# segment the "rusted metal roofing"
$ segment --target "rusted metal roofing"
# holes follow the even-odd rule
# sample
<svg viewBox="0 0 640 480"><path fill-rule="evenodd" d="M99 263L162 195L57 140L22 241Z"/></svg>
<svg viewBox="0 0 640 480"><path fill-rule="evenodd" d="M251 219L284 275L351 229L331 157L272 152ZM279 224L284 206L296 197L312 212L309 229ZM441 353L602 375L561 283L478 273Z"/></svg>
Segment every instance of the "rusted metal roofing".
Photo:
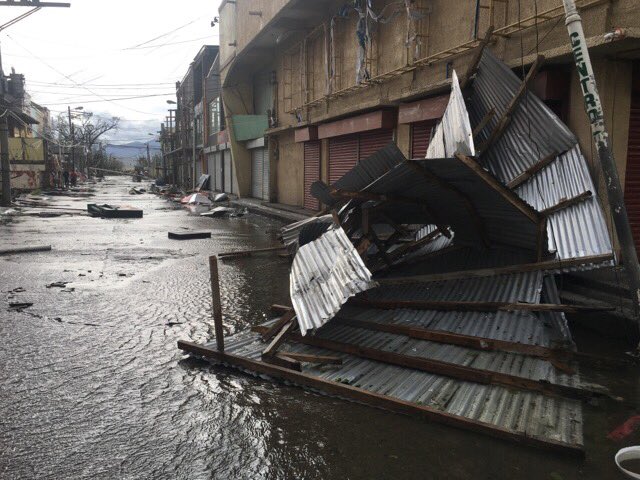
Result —
<svg viewBox="0 0 640 480"><path fill-rule="evenodd" d="M505 131L492 147L481 155L482 162L495 175L506 184L541 159L551 154L558 155L572 148L577 142L577 138L561 120L532 92L527 91L518 104ZM479 65L478 72L472 84L472 92L468 105L472 125L478 125L487 112L493 108L496 113L477 137L482 141L487 139L523 83L514 73L486 47Z"/></svg>
<svg viewBox="0 0 640 480"><path fill-rule="evenodd" d="M301 245L294 258L290 276L290 295L300 329L303 335L309 330L317 328L333 317L341 307L350 297L375 285L368 270L347 236L341 228L333 226L313 241Z"/></svg>
<svg viewBox="0 0 640 480"><path fill-rule="evenodd" d="M548 248L559 260L607 254L614 252L602 209L585 160L581 153L575 136L561 120L532 92L526 91L513 112L510 123L497 141L481 154L480 161L496 176L506 183L510 182L547 156L557 156L552 162L514 190L519 197L539 211L553 207L563 201L591 191L592 196L584 201L569 206L549 215L547 227ZM497 113L479 135L482 140L487 139L521 85L521 80L489 50L485 49L479 65L479 70L472 84L472 93L468 103L473 125L477 125L492 107ZM595 265L583 265L572 269L591 268Z"/></svg>

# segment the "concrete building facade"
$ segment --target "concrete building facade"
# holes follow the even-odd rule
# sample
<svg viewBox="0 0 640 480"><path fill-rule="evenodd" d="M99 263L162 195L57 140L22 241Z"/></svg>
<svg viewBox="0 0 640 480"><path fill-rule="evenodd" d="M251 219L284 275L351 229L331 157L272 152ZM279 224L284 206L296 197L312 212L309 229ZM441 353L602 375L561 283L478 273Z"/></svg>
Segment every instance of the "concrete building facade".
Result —
<svg viewBox="0 0 640 480"><path fill-rule="evenodd" d="M408 157L424 156L431 130L443 113L453 69L464 76L486 31L493 26L489 47L522 77L539 54L547 58L535 81L534 90L578 136L581 148L592 165L594 178L599 179L599 167L594 161L594 149L564 21L564 12L561 0L540 0L536 2L413 0L398 2L374 0L368 10L366 1L238 0L221 2L220 10L220 68L222 94L240 196L252 196L255 171L250 148L255 139L246 140L246 123L251 122L254 136L268 114L262 136L269 162L269 200L315 210L321 208L309 193L309 185L318 178L330 183L377 148L393 140ZM577 0L590 49L621 180L625 186L631 219L640 244L640 126L640 67L640 4L634 0ZM602 185L599 192L606 205L606 194Z"/></svg>

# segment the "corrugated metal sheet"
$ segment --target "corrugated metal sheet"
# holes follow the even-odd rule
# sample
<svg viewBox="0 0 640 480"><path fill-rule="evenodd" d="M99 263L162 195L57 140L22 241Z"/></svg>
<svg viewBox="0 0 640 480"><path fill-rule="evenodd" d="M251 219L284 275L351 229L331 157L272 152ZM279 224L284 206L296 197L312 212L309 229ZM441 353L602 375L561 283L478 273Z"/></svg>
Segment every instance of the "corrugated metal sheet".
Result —
<svg viewBox="0 0 640 480"><path fill-rule="evenodd" d="M456 72L454 70L452 78L452 88L450 98L442 119L436 130L436 134L432 140L433 148L428 148L426 158L432 158L453 157L455 153L459 153L469 156L475 155L474 141L467 108L460 88Z"/></svg>
<svg viewBox="0 0 640 480"><path fill-rule="evenodd" d="M302 334L319 327L334 316L348 298L375 285L367 268L341 227L332 227L317 239L300 247L294 258L290 276L290 295Z"/></svg>
<svg viewBox="0 0 640 480"><path fill-rule="evenodd" d="M607 227L585 159L580 153L579 145L560 156L553 162L528 181L515 190L520 197L540 211L558 204L562 200L574 197L589 190L594 196L578 204L554 213L549 217L548 230L549 250L557 252L558 258L564 259L612 253L612 245Z"/></svg>
<svg viewBox="0 0 640 480"><path fill-rule="evenodd" d="M581 403L570 399L546 396L535 393L464 381L298 344L285 344L280 351L336 355L343 358L343 364L329 369L303 363L303 372L328 380L343 383L418 404L429 406L450 414L479 421L514 432L573 445L583 445L583 417ZM478 351L457 346L414 339L399 335L345 326L338 317L317 331L315 335L325 339L354 344L406 355L425 358L552 383L575 386L581 386L580 374L569 375L559 372L545 360L511 353ZM346 305L340 313L341 317L365 321L398 324L550 347L571 342L566 324L550 325L544 318L529 312L503 312L493 313L465 312L440 312L403 309L382 311ZM520 274L442 282L372 290L370 294L387 298L410 300L520 301L536 303L542 298L553 298L554 283L538 271ZM245 334L240 334L231 342L227 342L226 351L257 360L265 345Z"/></svg>
<svg viewBox="0 0 640 480"><path fill-rule="evenodd" d="M318 220L325 222L332 220L332 215L323 215L325 216L307 218L282 227L281 232L282 241L291 251L295 251L297 248L299 234L303 227Z"/></svg>
<svg viewBox="0 0 640 480"><path fill-rule="evenodd" d="M304 142L304 207L311 210L319 210L319 201L312 195L310 190L312 184L320 179L320 154L321 142L317 140Z"/></svg>
<svg viewBox="0 0 640 480"><path fill-rule="evenodd" d="M571 149L577 142L576 137L560 119L533 93L527 92L518 104L513 114L509 125L496 143L486 152L482 152L481 159L491 172L503 181L507 183L533 165L540 159L554 153L559 154ZM469 103L469 110L472 120L472 125L477 125L491 108L495 108L496 114L478 136L481 141L486 140L520 87L522 81L486 47L479 65L479 70L472 84L472 93Z"/></svg>
<svg viewBox="0 0 640 480"><path fill-rule="evenodd" d="M506 183L514 179L543 158L551 154L560 154L553 162L516 189L516 194L539 211L556 205L561 201L589 191L594 194L592 198L554 213L548 219L547 235L549 251L555 251L559 260L612 253L612 247L604 217L585 159L580 153L576 138L568 128L536 95L527 91L514 110L510 124L495 143L486 152L482 152L480 160L495 175ZM473 124L478 124L490 107L496 109L496 114L479 136L483 140L487 138L519 88L522 82L504 63L497 59L489 49L485 49L480 64L478 73L473 83L469 106ZM594 265L583 265L570 270L589 269Z"/></svg>
<svg viewBox="0 0 640 480"><path fill-rule="evenodd" d="M372 155L393 141L393 129L381 129L379 130L368 131L359 134L358 158L359 162L365 161Z"/></svg>
<svg viewBox="0 0 640 480"><path fill-rule="evenodd" d="M332 184L338 180L357 164L358 156L358 135L346 135L329 139L329 183Z"/></svg>
<svg viewBox="0 0 640 480"><path fill-rule="evenodd" d="M224 152L220 151L214 153L214 167L216 172L215 175L215 190L220 192L224 192L224 164L223 160Z"/></svg>
<svg viewBox="0 0 640 480"><path fill-rule="evenodd" d="M425 209L416 204L398 203L383 207L384 212L399 223L451 225L455 233L456 245L483 245L483 236L492 244L510 245L514 247L535 250L537 246L537 224L491 187L458 158L443 159L412 160L448 186L426 180L405 162L400 163L363 190L367 192L383 195L393 195L424 203L429 209ZM468 202L473 204L473 211L469 207Z"/></svg>

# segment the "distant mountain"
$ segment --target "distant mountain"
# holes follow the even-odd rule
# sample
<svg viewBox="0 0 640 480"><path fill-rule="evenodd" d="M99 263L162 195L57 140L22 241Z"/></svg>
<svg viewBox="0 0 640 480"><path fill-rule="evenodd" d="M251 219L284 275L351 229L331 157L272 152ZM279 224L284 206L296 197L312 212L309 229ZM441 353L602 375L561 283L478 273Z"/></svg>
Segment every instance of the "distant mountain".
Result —
<svg viewBox="0 0 640 480"><path fill-rule="evenodd" d="M132 142L121 144L107 144L106 149L107 155L112 155L126 165L131 166L135 165L137 160L141 156L146 156L146 142ZM160 143L156 141L149 142L150 154L152 156L157 153L161 153Z"/></svg>

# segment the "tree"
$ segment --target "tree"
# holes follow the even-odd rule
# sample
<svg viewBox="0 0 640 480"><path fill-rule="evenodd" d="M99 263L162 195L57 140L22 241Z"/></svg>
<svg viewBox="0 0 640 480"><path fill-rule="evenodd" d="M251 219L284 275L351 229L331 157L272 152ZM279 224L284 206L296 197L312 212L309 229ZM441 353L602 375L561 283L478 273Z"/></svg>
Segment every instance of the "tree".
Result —
<svg viewBox="0 0 640 480"><path fill-rule="evenodd" d="M74 122L73 137L71 136L68 118L65 114L60 114L54 123L53 130L57 134L59 142L63 145L69 146L71 145L84 147L85 167L96 167L97 163L94 157L94 148L101 136L110 131L117 131L120 120L118 117L112 117L108 119L98 116L94 116L92 112L82 113L79 123Z"/></svg>

